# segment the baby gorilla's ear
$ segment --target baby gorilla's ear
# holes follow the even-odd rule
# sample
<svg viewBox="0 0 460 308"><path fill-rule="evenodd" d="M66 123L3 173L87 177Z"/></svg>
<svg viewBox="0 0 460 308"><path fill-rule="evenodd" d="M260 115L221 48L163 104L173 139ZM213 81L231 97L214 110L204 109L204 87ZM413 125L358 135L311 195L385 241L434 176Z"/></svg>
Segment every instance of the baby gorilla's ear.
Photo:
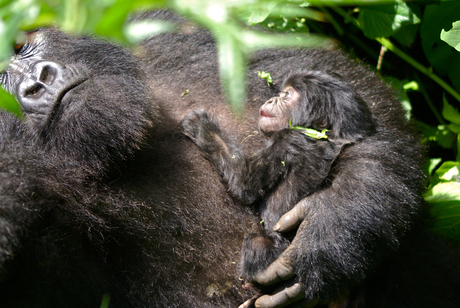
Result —
<svg viewBox="0 0 460 308"><path fill-rule="evenodd" d="M328 119L325 119L316 121L312 124L312 128L317 129L315 130L321 131L325 129L328 129L330 125Z"/></svg>

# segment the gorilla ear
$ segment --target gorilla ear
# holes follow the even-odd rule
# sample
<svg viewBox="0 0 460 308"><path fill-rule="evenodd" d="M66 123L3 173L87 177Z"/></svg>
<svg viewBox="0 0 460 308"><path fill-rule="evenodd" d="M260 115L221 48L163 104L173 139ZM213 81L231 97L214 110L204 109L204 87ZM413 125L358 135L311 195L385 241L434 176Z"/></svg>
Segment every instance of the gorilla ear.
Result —
<svg viewBox="0 0 460 308"><path fill-rule="evenodd" d="M312 126L315 130L321 131L328 128L329 127L329 123L328 119L324 119L322 120L318 120L313 123Z"/></svg>
<svg viewBox="0 0 460 308"><path fill-rule="evenodd" d="M333 116L333 123L331 128L333 136L338 139L348 140L346 141L354 142L374 133L375 131L375 127L369 108L359 95L352 90L349 89L335 93L335 107L336 109Z"/></svg>

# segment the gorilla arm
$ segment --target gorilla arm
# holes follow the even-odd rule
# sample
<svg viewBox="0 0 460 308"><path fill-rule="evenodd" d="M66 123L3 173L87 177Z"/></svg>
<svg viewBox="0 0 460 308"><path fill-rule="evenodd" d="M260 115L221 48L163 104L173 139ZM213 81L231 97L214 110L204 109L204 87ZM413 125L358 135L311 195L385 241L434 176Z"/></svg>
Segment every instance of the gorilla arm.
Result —
<svg viewBox="0 0 460 308"><path fill-rule="evenodd" d="M271 285L284 280L290 280L295 274L305 293L305 299L311 302L336 300L341 294L364 280L372 269L376 267L383 257L398 249L401 239L412 223L412 215L418 211L420 200L417 187L423 177L421 174L410 177L408 169L414 164L409 155L401 155L397 150L401 145L385 142L380 143L371 141L355 145L343 154L334 169L335 175L330 186L305 198L281 218L274 229L280 232L288 231L299 225L296 236L287 250L261 274L256 279L261 285ZM277 307L291 297L298 295L298 285L294 286L272 296L266 295L258 299L256 307ZM385 153L385 157L375 154L379 149L379 153Z"/></svg>
<svg viewBox="0 0 460 308"><path fill-rule="evenodd" d="M191 138L204 154L214 165L224 181L228 186L229 192L240 201L246 204L252 204L274 186L278 179L283 176L287 172L287 168L283 163L286 159L288 148L272 140L269 144L261 149L248 159L245 159L243 151L230 137L225 135L220 128L217 122L204 111L196 111L189 114L183 119L182 124L184 134Z"/></svg>

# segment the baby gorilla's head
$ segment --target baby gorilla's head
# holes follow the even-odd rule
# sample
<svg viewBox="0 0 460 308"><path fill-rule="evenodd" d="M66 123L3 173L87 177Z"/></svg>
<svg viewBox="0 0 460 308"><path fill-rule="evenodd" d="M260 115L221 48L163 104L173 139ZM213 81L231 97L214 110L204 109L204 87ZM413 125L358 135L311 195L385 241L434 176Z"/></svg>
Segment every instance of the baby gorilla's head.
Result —
<svg viewBox="0 0 460 308"><path fill-rule="evenodd" d="M283 83L279 95L268 100L260 109L261 117L259 121L259 129L268 136L275 132L289 127L289 121L294 126L301 126L318 130L329 129L330 139L340 139L350 141L356 141L374 132L375 128L368 106L349 84L331 75L316 71L302 71L288 74Z"/></svg>

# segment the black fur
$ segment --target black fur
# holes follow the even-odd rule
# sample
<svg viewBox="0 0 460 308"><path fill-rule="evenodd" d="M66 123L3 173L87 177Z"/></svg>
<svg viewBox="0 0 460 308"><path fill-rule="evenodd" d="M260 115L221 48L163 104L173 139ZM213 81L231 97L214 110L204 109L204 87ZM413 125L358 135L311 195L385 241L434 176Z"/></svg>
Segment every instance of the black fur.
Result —
<svg viewBox="0 0 460 308"><path fill-rule="evenodd" d="M300 95L300 101L291 112L290 125L312 128L315 123L327 123L328 139L315 139L306 135L300 130L286 128L272 134L261 149L246 159L237 143L225 137L216 122L203 111L195 112L187 116L182 123L185 134L191 138L214 165L228 187L230 194L245 204L257 203L257 209L263 226L256 231L247 235L243 244L242 255L242 276L254 282L254 276L262 271L279 256L288 245L288 240L277 232L272 231L273 227L282 216L303 198L326 186L332 181L331 166L338 157L342 149L374 133L375 128L367 105L348 84L327 74L316 71L303 71L288 74L279 90L291 85Z"/></svg>
<svg viewBox="0 0 460 308"><path fill-rule="evenodd" d="M92 38L77 38L51 30L40 30L38 43L16 56L17 70L10 66L2 76L2 83L12 91L31 65L40 60L48 60L75 69L89 79L61 97L61 104L54 105L51 121L35 122L39 118L28 114L23 122L4 113L0 114L0 296L2 307L99 307L103 293L111 294L110 307L235 307L251 295L240 288L236 266L245 231L253 228L256 217L228 196L220 178L192 142L180 134L179 122L187 112L201 108L218 115L221 128L243 141L245 156L259 148L263 141L254 124L261 103L276 94L254 72L269 71L277 82L296 65L306 69L340 74L352 86L369 106L376 129L375 136L343 152L333 170L332 192L326 188L308 196L309 220L298 231L293 241L298 278L304 283L307 297L333 298L347 290L357 293L365 284L367 307L456 307L458 300L458 267L446 259L452 255L437 241L427 241L417 226L422 213L420 196L423 178L419 168L422 162L421 147L406 122L399 104L389 89L372 73L337 51L307 50L268 50L256 53L248 64L248 94L246 120L234 121L222 97L213 38L206 32L184 23L185 32L159 35L139 46L135 56L121 48ZM160 12L157 17L170 18L170 12ZM188 88L189 94L180 96Z"/></svg>

